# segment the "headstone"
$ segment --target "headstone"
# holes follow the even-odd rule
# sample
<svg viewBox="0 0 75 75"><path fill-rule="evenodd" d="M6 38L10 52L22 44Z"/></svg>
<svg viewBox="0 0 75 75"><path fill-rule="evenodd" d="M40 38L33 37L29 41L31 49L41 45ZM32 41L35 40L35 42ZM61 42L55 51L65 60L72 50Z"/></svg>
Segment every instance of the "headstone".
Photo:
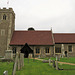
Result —
<svg viewBox="0 0 75 75"><path fill-rule="evenodd" d="M18 57L18 70L20 70L20 59Z"/></svg>
<svg viewBox="0 0 75 75"><path fill-rule="evenodd" d="M32 54L30 53L28 57L28 58L32 58Z"/></svg>
<svg viewBox="0 0 75 75"><path fill-rule="evenodd" d="M51 59L49 59L49 64L51 67Z"/></svg>
<svg viewBox="0 0 75 75"><path fill-rule="evenodd" d="M60 59L60 55L58 55L58 60L57 58L58 62Z"/></svg>
<svg viewBox="0 0 75 75"><path fill-rule="evenodd" d="M24 65L24 53L23 55L23 67Z"/></svg>
<svg viewBox="0 0 75 75"><path fill-rule="evenodd" d="M56 70L58 70L58 56L56 56Z"/></svg>
<svg viewBox="0 0 75 75"><path fill-rule="evenodd" d="M58 61L56 61L56 70L58 70Z"/></svg>
<svg viewBox="0 0 75 75"><path fill-rule="evenodd" d="M5 59L13 59L13 51L11 50L6 50L5 53Z"/></svg>
<svg viewBox="0 0 75 75"><path fill-rule="evenodd" d="M17 51L15 61L13 69L13 71L12 75L15 75L17 66L18 60L18 55L19 55Z"/></svg>
<svg viewBox="0 0 75 75"><path fill-rule="evenodd" d="M43 63L49 63L49 60L43 60Z"/></svg>
<svg viewBox="0 0 75 75"><path fill-rule="evenodd" d="M37 57L40 58L40 55Z"/></svg>
<svg viewBox="0 0 75 75"><path fill-rule="evenodd" d="M22 53L20 53L20 67L21 69L24 65L24 54Z"/></svg>
<svg viewBox="0 0 75 75"><path fill-rule="evenodd" d="M20 68L22 68L22 53L20 53Z"/></svg>
<svg viewBox="0 0 75 75"><path fill-rule="evenodd" d="M55 60L53 60L53 68L55 68L56 67L55 62Z"/></svg>
<svg viewBox="0 0 75 75"><path fill-rule="evenodd" d="M3 74L4 75L8 75L8 71L4 71Z"/></svg>

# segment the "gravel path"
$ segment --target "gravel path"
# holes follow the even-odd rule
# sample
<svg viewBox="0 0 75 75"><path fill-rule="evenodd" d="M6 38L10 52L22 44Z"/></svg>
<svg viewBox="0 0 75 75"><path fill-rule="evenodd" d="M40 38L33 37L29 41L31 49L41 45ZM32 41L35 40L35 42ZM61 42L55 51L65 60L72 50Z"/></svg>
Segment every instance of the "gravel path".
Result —
<svg viewBox="0 0 75 75"><path fill-rule="evenodd" d="M71 63L63 62L58 61L58 63L65 64L71 65L75 65L75 64ZM45 59L34 58L37 60L43 61Z"/></svg>

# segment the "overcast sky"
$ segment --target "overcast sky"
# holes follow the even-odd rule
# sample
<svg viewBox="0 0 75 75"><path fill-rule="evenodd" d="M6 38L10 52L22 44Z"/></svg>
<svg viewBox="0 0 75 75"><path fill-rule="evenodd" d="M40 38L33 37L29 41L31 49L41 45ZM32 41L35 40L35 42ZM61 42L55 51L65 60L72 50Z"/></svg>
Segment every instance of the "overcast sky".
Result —
<svg viewBox="0 0 75 75"><path fill-rule="evenodd" d="M75 34L75 0L9 0L9 4L8 6L7 3L8 0L0 0L0 6L1 8L6 7L12 7L16 15L15 24L15 29L18 30L26 30L30 27L32 27L36 30L50 30L52 26L53 33L54 32L63 32L70 33L74 32Z"/></svg>

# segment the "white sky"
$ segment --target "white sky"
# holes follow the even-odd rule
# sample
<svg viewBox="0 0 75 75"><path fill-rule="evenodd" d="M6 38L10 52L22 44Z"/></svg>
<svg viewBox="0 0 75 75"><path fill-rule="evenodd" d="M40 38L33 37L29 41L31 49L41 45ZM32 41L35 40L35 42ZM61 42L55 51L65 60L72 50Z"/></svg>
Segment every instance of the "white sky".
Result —
<svg viewBox="0 0 75 75"><path fill-rule="evenodd" d="M32 27L36 30L50 30L52 26L53 33L54 32L66 32L70 33L74 32L75 34L75 0L9 0L9 4L8 6L7 3L8 0L0 0L0 8L7 7L12 7L16 15L15 24L15 29L18 30L26 30L30 27Z"/></svg>

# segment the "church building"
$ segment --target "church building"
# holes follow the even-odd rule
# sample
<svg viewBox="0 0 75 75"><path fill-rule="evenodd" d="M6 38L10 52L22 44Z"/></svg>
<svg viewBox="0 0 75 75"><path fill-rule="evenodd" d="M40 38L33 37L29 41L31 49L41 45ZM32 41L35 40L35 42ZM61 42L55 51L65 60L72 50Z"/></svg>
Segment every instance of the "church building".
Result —
<svg viewBox="0 0 75 75"><path fill-rule="evenodd" d="M24 56L27 57L28 57L28 54L31 53L36 57L50 57L58 55L67 57L68 55L69 57L73 56L71 57L75 56L75 33L53 33L52 30L35 30L34 28L30 28L27 30L15 30L15 14L12 8L7 9L5 8L1 9L0 10L0 56L5 56L5 51L8 50L13 50L13 54L15 55L17 51L18 52L24 53Z"/></svg>

